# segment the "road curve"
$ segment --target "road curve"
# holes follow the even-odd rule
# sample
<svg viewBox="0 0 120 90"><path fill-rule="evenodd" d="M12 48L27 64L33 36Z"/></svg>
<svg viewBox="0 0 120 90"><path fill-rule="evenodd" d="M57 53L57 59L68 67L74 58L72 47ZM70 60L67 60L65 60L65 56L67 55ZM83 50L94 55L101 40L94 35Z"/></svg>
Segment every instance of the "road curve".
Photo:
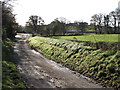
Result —
<svg viewBox="0 0 120 90"><path fill-rule="evenodd" d="M59 64L55 63L55 62L44 57L44 56L37 52L33 50L27 45L26 40L29 36L29 34L20 34L15 37L20 37L22 38L18 41L16 43L14 46L14 58L17 65L18 70L21 74L28 88L102 88L102 86L98 84L94 83L96 82L92 80L81 75L74 71L72 71Z"/></svg>

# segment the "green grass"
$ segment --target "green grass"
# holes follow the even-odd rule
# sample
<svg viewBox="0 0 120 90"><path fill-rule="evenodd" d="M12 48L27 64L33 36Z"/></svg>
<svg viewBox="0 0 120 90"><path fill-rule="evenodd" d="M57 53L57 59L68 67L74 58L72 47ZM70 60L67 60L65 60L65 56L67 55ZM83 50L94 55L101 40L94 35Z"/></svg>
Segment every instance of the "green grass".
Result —
<svg viewBox="0 0 120 90"><path fill-rule="evenodd" d="M12 47L11 47L14 43L14 41L8 40L7 41L3 41L2 46L2 88L26 88L26 87L23 81L22 81L20 73L18 72L15 64L14 63Z"/></svg>
<svg viewBox="0 0 120 90"><path fill-rule="evenodd" d="M88 29L90 30L86 30L89 31L96 31L93 29Z"/></svg>
<svg viewBox="0 0 120 90"><path fill-rule="evenodd" d="M120 42L120 34L85 34L87 35L77 36L53 36L52 38L60 39L67 40L74 40L85 41L98 42Z"/></svg>

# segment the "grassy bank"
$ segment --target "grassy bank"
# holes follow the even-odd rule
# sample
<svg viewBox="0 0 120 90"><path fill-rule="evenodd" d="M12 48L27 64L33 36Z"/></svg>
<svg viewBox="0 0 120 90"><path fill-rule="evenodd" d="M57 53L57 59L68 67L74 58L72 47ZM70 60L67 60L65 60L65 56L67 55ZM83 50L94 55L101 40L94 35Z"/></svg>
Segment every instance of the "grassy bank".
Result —
<svg viewBox="0 0 120 90"><path fill-rule="evenodd" d="M57 62L62 64L67 67L68 67L73 70L75 70L82 74L86 76L94 79L103 84L103 86L116 87L120 87L120 51L116 51L111 49L112 50L103 51L99 49L97 50L92 48L88 46L84 46L83 43L80 43L63 40L53 39L41 37L33 37L28 40L30 46L43 54L51 59L56 61Z"/></svg>
<svg viewBox="0 0 120 90"><path fill-rule="evenodd" d="M98 42L120 42L120 34L84 34L86 35L76 36L53 36L52 38L66 40L74 40L85 41Z"/></svg>
<svg viewBox="0 0 120 90"><path fill-rule="evenodd" d="M16 65L14 63L13 54L12 47L11 47L14 43L14 42L10 40L5 40L7 41L3 41L2 46L2 88L26 88L26 87L21 78L21 76L17 70Z"/></svg>

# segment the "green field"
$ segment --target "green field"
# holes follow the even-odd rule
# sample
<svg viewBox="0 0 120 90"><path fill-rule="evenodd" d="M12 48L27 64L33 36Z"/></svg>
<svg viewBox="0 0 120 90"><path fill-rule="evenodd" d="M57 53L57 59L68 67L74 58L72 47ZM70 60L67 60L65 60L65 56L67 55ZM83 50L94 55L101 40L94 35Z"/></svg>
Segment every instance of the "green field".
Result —
<svg viewBox="0 0 120 90"><path fill-rule="evenodd" d="M84 34L86 35L76 36L54 36L51 38L59 39L72 40L86 41L97 42L120 42L120 34Z"/></svg>

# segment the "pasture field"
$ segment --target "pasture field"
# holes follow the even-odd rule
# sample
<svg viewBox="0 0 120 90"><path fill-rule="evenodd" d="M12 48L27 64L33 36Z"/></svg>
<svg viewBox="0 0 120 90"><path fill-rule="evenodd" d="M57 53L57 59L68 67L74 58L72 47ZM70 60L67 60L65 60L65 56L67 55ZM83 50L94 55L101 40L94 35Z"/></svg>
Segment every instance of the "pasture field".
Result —
<svg viewBox="0 0 120 90"><path fill-rule="evenodd" d="M76 36L53 36L52 38L66 40L72 40L85 41L98 42L120 42L120 34L84 34L86 35Z"/></svg>

